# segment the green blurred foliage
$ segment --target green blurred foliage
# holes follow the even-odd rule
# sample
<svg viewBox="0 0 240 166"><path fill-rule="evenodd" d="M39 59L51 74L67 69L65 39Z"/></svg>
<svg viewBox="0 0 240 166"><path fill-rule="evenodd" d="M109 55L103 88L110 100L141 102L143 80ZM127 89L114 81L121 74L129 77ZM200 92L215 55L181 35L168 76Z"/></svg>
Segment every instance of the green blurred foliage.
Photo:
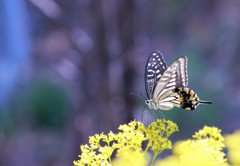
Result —
<svg viewBox="0 0 240 166"><path fill-rule="evenodd" d="M48 129L64 129L68 124L71 112L70 113L71 107L69 96L66 90L63 86L53 82L47 79L34 79L34 81L30 81L30 83L23 88L17 92L15 92L15 96L12 98L11 105L12 105L10 115L5 114L3 118L11 117L11 119L5 127L13 126L10 128L16 131L19 127L28 128L39 129L43 128Z"/></svg>
<svg viewBox="0 0 240 166"><path fill-rule="evenodd" d="M67 123L69 116L69 100L68 96L66 92L61 86L52 84L52 83L45 81L41 81L32 86L27 101L30 109L30 113L33 119L33 122L35 126L41 128L41 127L60 128L64 127Z"/></svg>

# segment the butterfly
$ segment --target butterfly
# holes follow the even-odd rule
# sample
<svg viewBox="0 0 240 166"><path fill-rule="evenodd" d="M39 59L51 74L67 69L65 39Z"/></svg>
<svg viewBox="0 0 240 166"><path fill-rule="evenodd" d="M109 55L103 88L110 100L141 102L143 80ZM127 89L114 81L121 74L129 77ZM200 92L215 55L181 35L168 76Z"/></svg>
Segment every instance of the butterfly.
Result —
<svg viewBox="0 0 240 166"><path fill-rule="evenodd" d="M148 98L145 102L150 109L158 110L158 109L167 111L173 108L174 106L180 108L187 110L194 110L200 104L212 104L212 101L206 101L200 100L196 93L192 89L188 88L187 60L186 56L181 57L176 60L170 65L167 67L162 55L159 51L155 51L150 54L147 60L145 68L145 83L146 91Z"/></svg>

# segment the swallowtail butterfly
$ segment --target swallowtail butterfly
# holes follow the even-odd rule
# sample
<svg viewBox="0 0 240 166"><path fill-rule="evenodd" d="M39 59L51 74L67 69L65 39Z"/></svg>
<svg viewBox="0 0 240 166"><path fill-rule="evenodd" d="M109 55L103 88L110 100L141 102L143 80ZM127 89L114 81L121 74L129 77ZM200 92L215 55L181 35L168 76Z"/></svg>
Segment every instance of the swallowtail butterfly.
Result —
<svg viewBox="0 0 240 166"><path fill-rule="evenodd" d="M168 67L165 62L161 53L157 51L155 51L148 57L145 69L145 83L146 91L148 98L145 102L149 107L150 109L161 110L170 110L175 106L187 110L194 110L198 104L210 104L213 102L200 100L196 93L191 89L187 87L188 83L187 66L187 57L185 56L179 58L175 61Z"/></svg>

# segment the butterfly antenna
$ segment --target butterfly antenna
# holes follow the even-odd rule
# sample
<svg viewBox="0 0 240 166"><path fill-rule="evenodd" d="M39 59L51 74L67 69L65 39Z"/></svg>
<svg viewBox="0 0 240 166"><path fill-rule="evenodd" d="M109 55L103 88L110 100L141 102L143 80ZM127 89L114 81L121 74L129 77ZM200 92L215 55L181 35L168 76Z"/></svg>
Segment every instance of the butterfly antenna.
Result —
<svg viewBox="0 0 240 166"><path fill-rule="evenodd" d="M141 93L139 94L135 94L137 93L130 92L130 94L135 96L143 98L145 101L146 99Z"/></svg>

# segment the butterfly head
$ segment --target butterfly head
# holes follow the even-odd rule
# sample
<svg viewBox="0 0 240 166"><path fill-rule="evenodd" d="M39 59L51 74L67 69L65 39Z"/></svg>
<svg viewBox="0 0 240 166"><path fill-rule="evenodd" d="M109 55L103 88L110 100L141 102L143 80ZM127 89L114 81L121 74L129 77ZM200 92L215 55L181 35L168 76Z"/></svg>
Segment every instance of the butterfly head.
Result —
<svg viewBox="0 0 240 166"><path fill-rule="evenodd" d="M148 105L149 109L153 109L157 110L157 106L154 102L153 100L149 99L150 100L145 100L145 104Z"/></svg>

